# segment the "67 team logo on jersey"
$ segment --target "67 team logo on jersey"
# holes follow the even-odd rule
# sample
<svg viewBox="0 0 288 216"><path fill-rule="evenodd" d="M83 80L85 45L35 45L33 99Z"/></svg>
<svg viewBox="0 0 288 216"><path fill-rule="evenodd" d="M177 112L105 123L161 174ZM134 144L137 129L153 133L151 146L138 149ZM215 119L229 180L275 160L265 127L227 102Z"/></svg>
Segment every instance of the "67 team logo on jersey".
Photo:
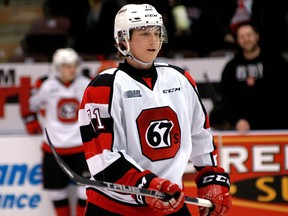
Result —
<svg viewBox="0 0 288 216"><path fill-rule="evenodd" d="M144 155L152 161L162 160L172 158L176 155L179 149L180 145L180 140L181 136L179 124L178 120L177 115L170 107L160 107L156 108L143 110L140 114L137 119L137 125L140 138L141 148L143 156Z"/></svg>
<svg viewBox="0 0 288 216"><path fill-rule="evenodd" d="M146 140L148 145L153 148L162 148L171 147L171 141L170 132L173 126L174 126L172 121L164 120L156 120L158 121L154 121L150 122L150 124L146 132Z"/></svg>

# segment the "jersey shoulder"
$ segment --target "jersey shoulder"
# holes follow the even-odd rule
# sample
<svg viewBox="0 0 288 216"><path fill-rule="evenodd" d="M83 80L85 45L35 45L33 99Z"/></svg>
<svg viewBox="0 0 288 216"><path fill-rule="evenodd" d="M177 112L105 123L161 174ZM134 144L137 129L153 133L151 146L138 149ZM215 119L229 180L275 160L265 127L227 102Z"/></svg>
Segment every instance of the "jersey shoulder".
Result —
<svg viewBox="0 0 288 216"><path fill-rule="evenodd" d="M107 86L111 87L113 84L115 76L116 71L120 69L117 68L112 68L105 70L95 76L96 77L92 79L88 86L94 86L92 87L103 86Z"/></svg>
<svg viewBox="0 0 288 216"><path fill-rule="evenodd" d="M37 79L34 86L36 89L39 89L44 83L48 81L49 77L49 75L44 75L38 78Z"/></svg>
<svg viewBox="0 0 288 216"><path fill-rule="evenodd" d="M163 63L157 62L156 64L155 62L155 67L158 68L169 68L174 70L182 74L186 73L184 72L186 71L182 68L178 66L171 64L167 63Z"/></svg>
<svg viewBox="0 0 288 216"><path fill-rule="evenodd" d="M196 85L196 83L192 76L191 76L189 72L182 68L178 66L172 64L162 63L159 63L155 64L155 66L156 68L165 67L172 69L171 71L175 71L177 74L177 72L185 77L194 88Z"/></svg>

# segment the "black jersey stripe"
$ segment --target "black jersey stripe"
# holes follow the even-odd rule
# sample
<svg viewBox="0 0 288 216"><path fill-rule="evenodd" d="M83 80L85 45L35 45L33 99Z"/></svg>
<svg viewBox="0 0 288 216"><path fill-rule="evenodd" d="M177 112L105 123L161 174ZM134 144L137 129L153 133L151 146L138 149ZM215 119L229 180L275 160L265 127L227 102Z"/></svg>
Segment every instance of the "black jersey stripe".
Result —
<svg viewBox="0 0 288 216"><path fill-rule="evenodd" d="M80 130L82 141L83 143L91 141L93 138L93 137L97 136L97 135L93 128L91 122L89 125L81 126L80 125Z"/></svg>
<svg viewBox="0 0 288 216"><path fill-rule="evenodd" d="M113 85L115 78L115 76L118 70L119 70L118 68L113 72L115 73L109 74L100 74L95 77L90 83L88 86L96 87L103 86L107 86L111 88L110 93L109 101L108 112L111 113L112 96L113 94Z"/></svg>
<svg viewBox="0 0 288 216"><path fill-rule="evenodd" d="M39 89L43 84L47 79L48 81L48 75L44 75L46 76L43 76L37 80L34 86L36 89Z"/></svg>
<svg viewBox="0 0 288 216"><path fill-rule="evenodd" d="M48 77L47 75L46 75L42 77L39 79L43 82L42 83L49 78Z"/></svg>
<svg viewBox="0 0 288 216"><path fill-rule="evenodd" d="M211 151L210 156L212 162L212 166L216 166L216 164L212 153ZM214 152L216 150L216 146L215 146L213 141Z"/></svg>
<svg viewBox="0 0 288 216"><path fill-rule="evenodd" d="M100 133L113 133L113 119L111 118L101 118L101 121L105 128L97 130L97 121L94 117L91 121L93 122L88 125L84 125L80 126L80 131L83 143L84 142L88 142L92 140L93 138L97 138L98 137Z"/></svg>
<svg viewBox="0 0 288 216"><path fill-rule="evenodd" d="M60 208L65 206L69 206L69 202L68 198L64 198L66 199L58 200L54 200L53 203L57 209L57 207Z"/></svg>
<svg viewBox="0 0 288 216"><path fill-rule="evenodd" d="M90 82L88 86L94 86L92 87L103 86L108 86L112 87L113 85L114 80L115 76L115 74L118 69L117 68L113 74L99 74Z"/></svg>
<svg viewBox="0 0 288 216"><path fill-rule="evenodd" d="M122 156L110 165L104 169L104 170L93 176L95 179L95 180L111 182L116 182L124 176L128 171L132 169L132 168L140 171L140 170L128 161L125 158L121 152L117 152Z"/></svg>

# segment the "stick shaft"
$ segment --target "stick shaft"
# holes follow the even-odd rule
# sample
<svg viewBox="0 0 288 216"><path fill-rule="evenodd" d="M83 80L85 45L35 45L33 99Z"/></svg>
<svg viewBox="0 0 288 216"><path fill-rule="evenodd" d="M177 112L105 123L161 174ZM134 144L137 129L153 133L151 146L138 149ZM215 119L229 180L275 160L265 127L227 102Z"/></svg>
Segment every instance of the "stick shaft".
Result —
<svg viewBox="0 0 288 216"><path fill-rule="evenodd" d="M80 176L76 173L64 162L60 156L56 151L49 136L46 128L45 127L45 132L48 142L49 145L56 160L58 164L61 168L68 176L69 178L77 184L81 185L92 186L94 187L106 189L117 192L147 196L159 198L164 198L165 194L158 191L141 188L130 186L119 184L102 181L96 181L88 179L85 178ZM199 198L189 197L185 196L185 203L211 208L213 205L210 200L203 199Z"/></svg>

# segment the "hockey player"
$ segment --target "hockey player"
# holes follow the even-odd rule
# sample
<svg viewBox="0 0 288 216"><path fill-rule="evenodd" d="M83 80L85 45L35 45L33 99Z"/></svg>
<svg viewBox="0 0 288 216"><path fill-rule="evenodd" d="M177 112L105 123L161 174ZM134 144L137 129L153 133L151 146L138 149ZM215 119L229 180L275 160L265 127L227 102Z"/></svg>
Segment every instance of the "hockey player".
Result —
<svg viewBox="0 0 288 216"><path fill-rule="evenodd" d="M52 73L38 80L29 100L29 112L24 115L27 130L31 135L42 131L40 124L37 119L37 115L41 109L45 109L45 115L42 122L50 134L51 138L55 144L57 151L68 164L79 174L86 177L90 177L88 167L84 156L82 143L79 131L78 118L78 108L85 88L91 80L84 76L78 74L77 71L79 64L79 56L73 49L69 48L57 49L53 56L53 63L58 73ZM68 189L69 179L61 169L54 158L50 148L47 143L46 137L44 135L42 148L43 150L43 181L44 187L47 191L53 203L56 210L57 216L70 216L70 209L68 193ZM84 212L86 201L85 187L81 186L77 186L77 194L78 200L76 212L78 216L82 216Z"/></svg>
<svg viewBox="0 0 288 216"><path fill-rule="evenodd" d="M152 5L145 4L128 4L120 9L115 18L114 35L119 51L125 58L124 62L119 64L117 68L113 68L102 72L89 84L84 93L79 112L80 129L86 158L92 179L151 189L167 194L167 198L163 199L118 193L91 187L87 187L87 204L85 212L85 216L100 215L140 215L191 215L184 201L182 177L188 162L192 161L198 172L196 180L199 197L209 199L214 204L214 208L200 208L200 215L224 216L229 214L231 206L231 197L229 193L229 176L221 167L217 167L213 136L210 131L207 114L198 94L195 82L188 72L178 67L164 63L156 63L155 60L163 42L167 42L167 37L161 16Z"/></svg>

